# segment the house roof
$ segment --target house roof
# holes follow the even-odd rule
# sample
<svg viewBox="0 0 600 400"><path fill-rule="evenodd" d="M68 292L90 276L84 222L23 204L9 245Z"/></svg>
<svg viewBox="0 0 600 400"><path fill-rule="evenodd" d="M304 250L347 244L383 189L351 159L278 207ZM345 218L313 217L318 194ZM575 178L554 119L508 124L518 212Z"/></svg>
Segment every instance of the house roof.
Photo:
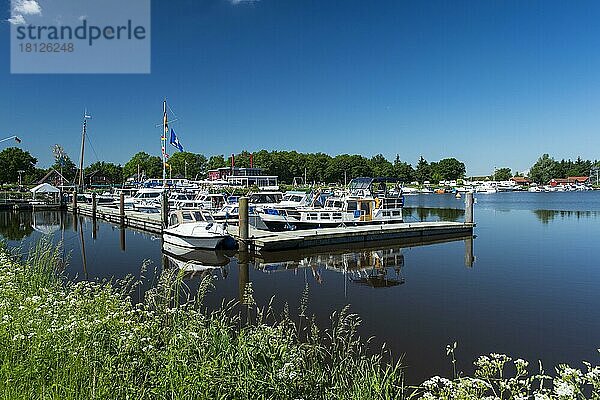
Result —
<svg viewBox="0 0 600 400"><path fill-rule="evenodd" d="M50 176L54 174L58 176L58 178L62 178L62 180L63 184L68 185L70 184L70 181L63 176L60 172L55 169L51 169L44 177L37 182L39 184L45 183L49 178Z"/></svg>
<svg viewBox="0 0 600 400"><path fill-rule="evenodd" d="M586 176L576 176L574 177L568 177L567 180L571 182L585 182L590 178Z"/></svg>
<svg viewBox="0 0 600 400"><path fill-rule="evenodd" d="M525 177L513 177L509 180L511 180L518 183L529 183L532 181L529 178Z"/></svg>

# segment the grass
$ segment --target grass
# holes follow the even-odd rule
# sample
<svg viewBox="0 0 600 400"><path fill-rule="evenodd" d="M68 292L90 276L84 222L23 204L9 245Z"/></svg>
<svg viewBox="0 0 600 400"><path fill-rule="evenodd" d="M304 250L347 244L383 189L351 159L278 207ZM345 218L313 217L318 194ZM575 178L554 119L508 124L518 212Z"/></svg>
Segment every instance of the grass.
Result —
<svg viewBox="0 0 600 400"><path fill-rule="evenodd" d="M164 398L249 399L325 398L346 399L395 398L402 389L400 366L382 363L382 354L368 355L366 347L355 332L360 320L345 309L333 316L331 328L321 332L310 318L298 317L303 321L293 321L289 314L275 316L270 308L259 309L250 304L246 305L244 316L233 303L224 304L220 310L208 313L202 309L202 296L210 287L210 281L203 281L198 297L181 302L174 301L186 295L179 276L174 272L163 274L157 286L146 293L142 302L134 305L127 294L136 288L136 282L130 281L120 284L85 282L73 283L61 278L55 269L60 263L60 250L47 241L40 241L23 262L4 248L0 252L0 398L9 399L160 399Z"/></svg>

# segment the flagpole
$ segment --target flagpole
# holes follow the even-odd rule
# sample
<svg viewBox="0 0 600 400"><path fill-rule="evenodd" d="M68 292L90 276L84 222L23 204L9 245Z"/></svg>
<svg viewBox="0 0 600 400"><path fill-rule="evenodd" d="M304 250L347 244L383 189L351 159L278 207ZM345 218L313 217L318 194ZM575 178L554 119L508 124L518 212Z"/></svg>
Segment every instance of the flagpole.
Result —
<svg viewBox="0 0 600 400"><path fill-rule="evenodd" d="M167 187L166 186L166 139L168 131L168 123L167 114L166 97L163 103L163 134L161 140L162 151L163 171L163 188Z"/></svg>

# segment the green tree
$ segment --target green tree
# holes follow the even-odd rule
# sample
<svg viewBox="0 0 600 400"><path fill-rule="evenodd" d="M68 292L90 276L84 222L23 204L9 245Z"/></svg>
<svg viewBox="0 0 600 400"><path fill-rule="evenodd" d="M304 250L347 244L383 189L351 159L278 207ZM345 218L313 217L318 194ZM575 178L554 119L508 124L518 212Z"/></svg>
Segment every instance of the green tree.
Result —
<svg viewBox="0 0 600 400"><path fill-rule="evenodd" d="M464 163L460 161L455 158L445 158L436 163L431 168L434 173L438 179L436 180L456 180L464 177L466 172L466 168Z"/></svg>
<svg viewBox="0 0 600 400"><path fill-rule="evenodd" d="M228 165L223 155L213 155L208 159L207 168L209 170L211 170L228 166Z"/></svg>
<svg viewBox="0 0 600 400"><path fill-rule="evenodd" d="M84 169L84 176L89 178L92 174L96 173L106 177L112 184L121 184L123 181L123 166L112 163L101 161L97 161ZM89 183L89 179L86 178L86 183Z"/></svg>
<svg viewBox="0 0 600 400"><path fill-rule="evenodd" d="M173 176L180 175L190 179L198 179L205 178L207 173L207 166L208 162L205 155L188 152L179 152L171 155L168 162L171 167Z"/></svg>
<svg viewBox="0 0 600 400"><path fill-rule="evenodd" d="M307 176L307 181L326 182L326 171L328 167L332 160L332 157L326 154L322 153L315 153L313 154L308 154L306 158Z"/></svg>
<svg viewBox="0 0 600 400"><path fill-rule="evenodd" d="M333 182L344 183L345 179L349 182L353 178L364 176L372 176L373 174L370 165L369 160L360 155L354 155L342 154L333 158L326 171L326 177L328 182Z"/></svg>
<svg viewBox="0 0 600 400"><path fill-rule="evenodd" d="M542 184L546 184L553 178L557 177L557 175L559 164L552 158L547 154L543 154L532 167L529 175L532 180L537 183Z"/></svg>
<svg viewBox="0 0 600 400"><path fill-rule="evenodd" d="M408 183L412 182L415 178L415 172L412 166L408 163L401 161L399 155L396 156L393 166L394 171L393 176L399 180L404 183Z"/></svg>
<svg viewBox="0 0 600 400"><path fill-rule="evenodd" d="M16 147L10 147L0 151L0 183L17 183L19 174L18 171L24 171L22 178L35 172L35 167L37 160L28 152Z"/></svg>
<svg viewBox="0 0 600 400"><path fill-rule="evenodd" d="M421 156L416 166L415 171L415 177L421 184L426 181L430 181L432 178L432 171L430 166L428 162Z"/></svg>
<svg viewBox="0 0 600 400"><path fill-rule="evenodd" d="M381 154L376 154L378 155L373 156L369 161L370 168L372 171L373 176L380 177L393 177L395 172L393 164L389 161Z"/></svg>
<svg viewBox="0 0 600 400"><path fill-rule="evenodd" d="M162 173L163 169L162 164L162 160L157 156L152 156L144 152L138 152L127 162L123 168L123 177L126 179L138 173L138 166L140 172L148 178L157 178L162 177Z"/></svg>
<svg viewBox="0 0 600 400"><path fill-rule="evenodd" d="M493 178L494 179L498 181L506 181L513 177L513 173L512 175L511 170L512 169L504 167L506 168L500 168L495 171Z"/></svg>

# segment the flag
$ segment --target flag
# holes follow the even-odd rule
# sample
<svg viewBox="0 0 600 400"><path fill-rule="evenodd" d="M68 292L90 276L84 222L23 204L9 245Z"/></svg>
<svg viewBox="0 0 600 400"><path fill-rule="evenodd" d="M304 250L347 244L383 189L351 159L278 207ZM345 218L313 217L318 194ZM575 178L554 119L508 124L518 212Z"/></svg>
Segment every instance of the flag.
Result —
<svg viewBox="0 0 600 400"><path fill-rule="evenodd" d="M179 151L184 152L183 147L179 141L173 129L171 129L170 144L179 149Z"/></svg>

